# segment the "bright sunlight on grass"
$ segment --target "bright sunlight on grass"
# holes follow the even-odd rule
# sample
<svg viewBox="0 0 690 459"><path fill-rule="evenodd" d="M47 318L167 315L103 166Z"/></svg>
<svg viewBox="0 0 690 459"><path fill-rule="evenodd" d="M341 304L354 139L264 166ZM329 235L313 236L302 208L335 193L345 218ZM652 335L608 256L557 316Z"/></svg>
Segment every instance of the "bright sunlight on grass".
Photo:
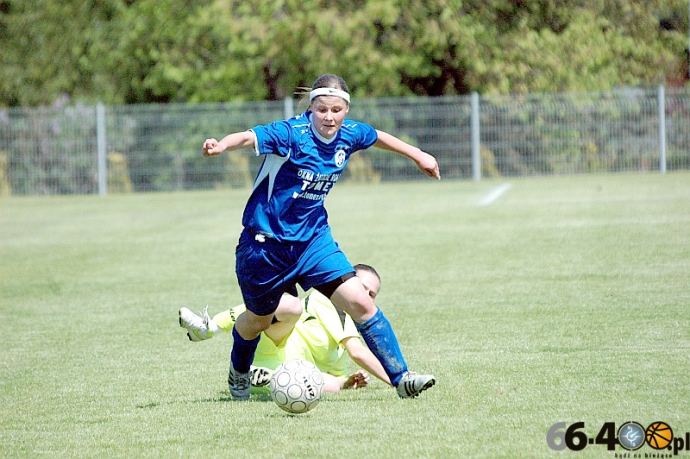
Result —
<svg viewBox="0 0 690 459"><path fill-rule="evenodd" d="M669 423L678 438L690 430L690 313L690 174L665 174L617 175L402 183L377 185L338 185L326 203L335 237L352 261L374 265L384 280L378 303L393 324L411 369L435 374L439 383L416 400L399 400L394 391L376 380L369 388L326 396L312 413L295 416L282 412L266 396L244 403L231 401L226 382L231 336L191 344L177 322L177 310L184 305L198 312L207 305L212 314L242 302L234 275L234 249L248 190L126 195L0 198L0 341L1 383L0 457L137 457L330 458L347 456L381 458L517 457L614 457L604 444L589 444L577 454L551 451L545 437L552 424L585 422L584 432L593 439L605 422ZM491 193L508 182L509 189L486 205L478 205ZM646 444L639 452L657 453Z"/></svg>

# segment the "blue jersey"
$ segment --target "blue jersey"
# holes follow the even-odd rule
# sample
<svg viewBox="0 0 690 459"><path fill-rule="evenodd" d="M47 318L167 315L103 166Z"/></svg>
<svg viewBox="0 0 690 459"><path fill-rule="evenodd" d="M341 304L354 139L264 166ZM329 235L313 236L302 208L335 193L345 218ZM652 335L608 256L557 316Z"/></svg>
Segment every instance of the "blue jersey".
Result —
<svg viewBox="0 0 690 459"><path fill-rule="evenodd" d="M242 222L244 227L254 232L262 232L278 241L310 241L315 233L327 225L327 213L324 206L324 199L340 177L351 154L370 147L377 141L377 132L367 124L346 119L334 138L326 139L315 131L311 123L311 112L308 111L290 119L252 128L256 138L256 153L266 155L256 178L253 191L245 209Z"/></svg>

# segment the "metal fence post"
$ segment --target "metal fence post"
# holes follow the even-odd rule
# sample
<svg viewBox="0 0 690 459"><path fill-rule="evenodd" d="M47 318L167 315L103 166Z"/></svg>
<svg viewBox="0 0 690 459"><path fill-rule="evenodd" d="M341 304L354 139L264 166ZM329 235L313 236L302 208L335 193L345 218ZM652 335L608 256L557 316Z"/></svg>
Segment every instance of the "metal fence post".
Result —
<svg viewBox="0 0 690 459"><path fill-rule="evenodd" d="M107 178L106 129L106 125L105 121L106 113L105 105L101 102L98 102L96 109L97 146L98 187L99 195L104 197L107 193Z"/></svg>
<svg viewBox="0 0 690 459"><path fill-rule="evenodd" d="M659 126L658 130L659 140L659 169L661 174L666 174L666 129L665 106L665 89L663 85L658 86L658 122Z"/></svg>
<svg viewBox="0 0 690 459"><path fill-rule="evenodd" d="M294 115L294 105L293 98L288 96L287 95L284 99L284 119L288 119L293 117Z"/></svg>
<svg viewBox="0 0 690 459"><path fill-rule="evenodd" d="M471 95L471 143L473 179L476 181L481 181L481 170L480 131L479 108L479 96L477 92L473 92Z"/></svg>

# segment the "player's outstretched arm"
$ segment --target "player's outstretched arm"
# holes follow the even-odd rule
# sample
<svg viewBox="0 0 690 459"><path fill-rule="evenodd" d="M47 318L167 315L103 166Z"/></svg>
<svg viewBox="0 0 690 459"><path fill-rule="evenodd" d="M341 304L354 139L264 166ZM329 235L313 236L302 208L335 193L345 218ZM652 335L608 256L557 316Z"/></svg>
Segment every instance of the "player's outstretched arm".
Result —
<svg viewBox="0 0 690 459"><path fill-rule="evenodd" d="M390 380L378 359L374 355L360 339L356 337L346 338L343 344L351 359L359 366L387 384L391 385Z"/></svg>
<svg viewBox="0 0 690 459"><path fill-rule="evenodd" d="M435 158L431 155L414 146L409 144L386 132L377 130L378 139L374 146L400 154L413 160L421 171L428 176L440 180L439 166Z"/></svg>
<svg viewBox="0 0 690 459"><path fill-rule="evenodd" d="M246 131L230 134L218 141L214 138L205 139L202 149L203 156L212 156L217 155L225 151L230 151L241 148L254 146L255 142L255 135L253 131Z"/></svg>

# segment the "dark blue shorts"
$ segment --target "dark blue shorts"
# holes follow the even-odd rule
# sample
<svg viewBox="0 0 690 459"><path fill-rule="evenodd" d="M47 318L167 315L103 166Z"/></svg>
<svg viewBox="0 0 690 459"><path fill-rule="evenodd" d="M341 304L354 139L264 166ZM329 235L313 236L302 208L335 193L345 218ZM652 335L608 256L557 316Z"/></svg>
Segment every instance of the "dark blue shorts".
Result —
<svg viewBox="0 0 690 459"><path fill-rule="evenodd" d="M354 268L332 237L330 228L326 227L315 235L313 239L307 242L278 242L262 235L258 235L246 229L242 232L236 251L236 273L246 308L259 316L272 314L276 309L283 293L297 294L296 285L300 285L305 291L313 287L323 285L354 272Z"/></svg>

